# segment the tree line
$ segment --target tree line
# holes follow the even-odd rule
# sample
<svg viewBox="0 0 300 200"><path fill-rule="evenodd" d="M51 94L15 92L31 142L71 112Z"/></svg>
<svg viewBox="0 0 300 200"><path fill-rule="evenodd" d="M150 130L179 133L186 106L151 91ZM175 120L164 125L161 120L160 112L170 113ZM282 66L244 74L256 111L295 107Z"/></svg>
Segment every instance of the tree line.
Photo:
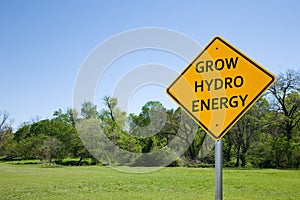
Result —
<svg viewBox="0 0 300 200"><path fill-rule="evenodd" d="M103 97L103 109L98 110L96 105L90 102L83 102L80 112L70 108L65 111L61 109L54 112L52 119L40 120L22 124L18 130L13 131L9 118L9 114L5 111L0 111L0 158L5 160L16 159L37 159L45 163L63 163L62 159L69 158L77 159L73 164L80 165L88 158L94 163L99 162L83 143L77 126L79 121L88 120L95 120L108 139L117 146L129 152L142 153L154 152L160 149L169 150L166 146L175 138L179 138L189 145L182 155L169 165L174 166L206 166L214 164L214 151L210 151L207 155L201 157L200 153L209 137L205 132L186 116L182 117L183 113L180 108L174 109L167 109L158 101L149 101L142 108L140 114L127 114L118 107L117 98ZM286 72L278 75L276 83L269 90L237 123L223 138L223 157L225 166L236 167L285 168L299 168L300 164L300 77L299 71L287 70ZM131 166L151 166L160 165L167 157L155 157L154 153L150 163L143 157L136 156L125 162ZM177 135L178 129L184 129L183 134ZM191 127L196 127L193 134ZM97 151L103 152L99 146Z"/></svg>

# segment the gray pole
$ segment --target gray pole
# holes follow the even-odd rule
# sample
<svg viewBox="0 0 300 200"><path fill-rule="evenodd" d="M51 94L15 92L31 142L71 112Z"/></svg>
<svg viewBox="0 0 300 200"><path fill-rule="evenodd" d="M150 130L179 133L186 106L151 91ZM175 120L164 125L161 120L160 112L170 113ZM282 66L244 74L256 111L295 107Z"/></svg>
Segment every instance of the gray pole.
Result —
<svg viewBox="0 0 300 200"><path fill-rule="evenodd" d="M215 200L221 200L223 199L222 184L222 140L219 140L215 142Z"/></svg>

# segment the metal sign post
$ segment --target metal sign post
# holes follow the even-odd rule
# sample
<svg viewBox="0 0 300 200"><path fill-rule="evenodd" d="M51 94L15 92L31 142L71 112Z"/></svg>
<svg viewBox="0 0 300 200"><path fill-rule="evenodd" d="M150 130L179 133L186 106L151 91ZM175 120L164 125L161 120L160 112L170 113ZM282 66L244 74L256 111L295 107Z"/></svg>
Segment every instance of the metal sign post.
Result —
<svg viewBox="0 0 300 200"><path fill-rule="evenodd" d="M222 140L217 140L215 143L215 200L221 200L223 199L222 176Z"/></svg>

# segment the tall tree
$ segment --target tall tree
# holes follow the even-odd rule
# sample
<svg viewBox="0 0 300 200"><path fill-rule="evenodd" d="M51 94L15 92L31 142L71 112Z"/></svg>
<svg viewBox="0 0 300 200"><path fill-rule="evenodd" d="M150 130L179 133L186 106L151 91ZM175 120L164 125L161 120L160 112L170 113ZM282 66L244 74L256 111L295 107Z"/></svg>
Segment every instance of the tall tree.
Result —
<svg viewBox="0 0 300 200"><path fill-rule="evenodd" d="M14 142L12 141L13 137L13 129L11 125L11 121L9 118L9 114L5 111L0 111L0 155L10 157L14 157L16 146Z"/></svg>
<svg viewBox="0 0 300 200"><path fill-rule="evenodd" d="M101 152L98 155L99 158L111 164L116 163L123 164L127 164L131 162L135 159L136 155L134 153L141 153L140 143L139 139L129 134L126 121L127 123L126 113L121 110L118 106L117 100L118 99L106 96L103 99L104 107L99 113L99 124L100 130L98 127L100 134L95 135L98 137L102 137L100 142L94 146L102 147L97 151ZM106 141L105 143L102 141Z"/></svg>
<svg viewBox="0 0 300 200"><path fill-rule="evenodd" d="M9 120L9 114L5 111L0 111L0 143L5 134L12 132L12 128L11 123Z"/></svg>
<svg viewBox="0 0 300 200"><path fill-rule="evenodd" d="M78 119L78 113L75 109L69 108L68 108L65 114L62 109L60 109L54 112L53 116L55 116L55 117L60 119L60 120L69 124L73 126L74 127L75 127L77 119Z"/></svg>
<svg viewBox="0 0 300 200"><path fill-rule="evenodd" d="M127 134L125 133L126 117L126 113L121 110L118 106L117 103L117 99L106 96L103 98L104 104L104 108L100 111L99 116L100 121L101 123L101 127L104 132L113 142L117 143L120 138L122 134Z"/></svg>
<svg viewBox="0 0 300 200"><path fill-rule="evenodd" d="M299 98L300 90L300 72L293 70L287 70L284 74L282 73L278 76L275 84L269 89L275 100L274 105L275 108L281 116L278 116L277 119L281 119L280 127L283 125L283 132L289 141L292 139L293 128L294 129L300 121L300 116L299 112L300 104L300 96Z"/></svg>
<svg viewBox="0 0 300 200"><path fill-rule="evenodd" d="M246 161L247 153L256 137L262 130L266 125L264 121L265 115L269 108L269 107L268 103L266 99L262 98L243 116L231 130L228 137L230 138L230 142L232 142L234 146L234 148L236 155L236 161L235 165L236 167L240 166L245 167L246 163Z"/></svg>
<svg viewBox="0 0 300 200"><path fill-rule="evenodd" d="M166 126L166 128L174 126L173 131L171 128L166 134L171 135L178 138L178 148L183 147L187 147L187 149L185 153L184 154L185 158L189 161L195 161L197 156L200 149L200 146L204 139L204 135L203 133L196 123L184 112L179 108L172 113L169 111L167 112L168 116Z"/></svg>
<svg viewBox="0 0 300 200"><path fill-rule="evenodd" d="M59 110L54 112L55 119L54 117L53 121L59 125L62 124L64 128L64 132L65 134L60 139L64 148L62 149L66 152L68 152L69 156L76 158L79 157L79 159L77 163L77 165L81 165L82 161L86 158L88 158L92 157L82 142L77 129L76 125L79 122L78 113L75 109L68 108L66 112L64 113L60 108ZM91 113L96 112L92 111L90 112L86 110L94 110L95 106L91 105L87 105L85 104L81 107L85 107L84 112ZM93 115L87 114L84 116L91 116ZM92 114L94 115L94 116L90 118L95 118L95 114ZM87 107L89 107L92 109L87 109Z"/></svg>
<svg viewBox="0 0 300 200"><path fill-rule="evenodd" d="M82 104L81 111L81 115L86 119L97 118L98 115L97 106L95 105L91 102L85 102Z"/></svg>
<svg viewBox="0 0 300 200"><path fill-rule="evenodd" d="M135 114L130 114L129 118L130 134L134 136L139 137L143 143L143 153L147 153L153 150L163 148L167 143L167 136L163 130L166 122L166 110L160 102L156 101L149 101L142 107L141 112L137 117Z"/></svg>

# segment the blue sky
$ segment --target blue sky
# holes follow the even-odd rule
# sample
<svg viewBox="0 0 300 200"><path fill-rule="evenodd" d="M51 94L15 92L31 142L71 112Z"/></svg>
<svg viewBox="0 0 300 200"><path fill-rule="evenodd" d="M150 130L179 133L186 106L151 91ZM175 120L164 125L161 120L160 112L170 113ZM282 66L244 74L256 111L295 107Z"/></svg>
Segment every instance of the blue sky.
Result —
<svg viewBox="0 0 300 200"><path fill-rule="evenodd" d="M18 127L21 122L28 121L33 117L50 118L55 110L60 108L65 109L72 106L72 98L75 80L82 63L96 46L111 36L130 29L148 27L158 27L172 29L183 33L197 41L202 46L206 45L214 36L221 36L266 68L275 74L279 74L289 68L294 69L299 69L299 51L300 41L299 37L300 27L300 1L176 1L172 0L157 1L153 0L109 1L20 1L12 0L10 1L0 1L0 73L1 77L0 82L1 87L0 110L6 110L14 120L14 127ZM164 63L179 72L186 66L187 62L164 53L145 51L142 56L137 55L130 55L119 62L113 69L118 71L118 67L122 67L122 63L129 63L129 66L136 66L147 62ZM157 88L153 90L146 87L135 93L130 102L129 111L138 112L140 106L148 100L160 100L172 107L164 93L164 88ZM96 100L101 108L101 96L110 92L109 87L106 91L98 91Z"/></svg>

